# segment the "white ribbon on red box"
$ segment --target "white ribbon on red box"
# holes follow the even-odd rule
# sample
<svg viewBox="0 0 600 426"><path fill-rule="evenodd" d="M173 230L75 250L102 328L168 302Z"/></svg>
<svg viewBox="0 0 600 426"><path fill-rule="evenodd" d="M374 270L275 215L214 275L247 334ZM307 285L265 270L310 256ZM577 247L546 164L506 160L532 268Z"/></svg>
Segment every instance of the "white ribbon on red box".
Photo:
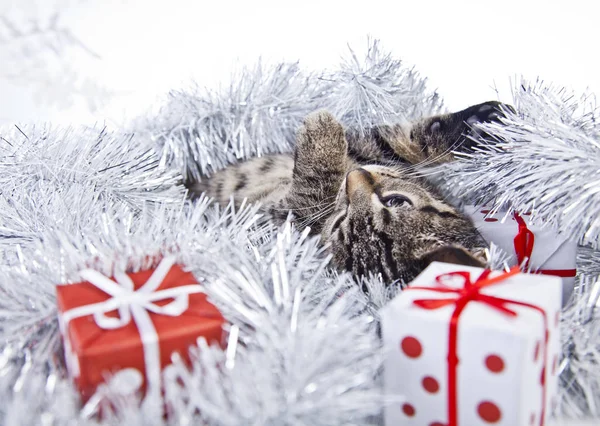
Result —
<svg viewBox="0 0 600 426"><path fill-rule="evenodd" d="M76 318L92 315L98 327L108 330L121 328L130 323L132 318L139 331L143 347L147 386L146 398L151 399L160 394L161 373L160 362L160 350L158 342L158 335L148 312L175 317L180 315L189 308L189 295L204 292L200 284L186 285L157 291L175 262L175 258L171 256L163 259L148 280L138 289L134 291L134 284L130 277L123 271L114 271L115 281L95 270L87 269L80 272L81 277L112 297L105 301L74 308L64 312L59 317L59 321L64 340L66 362L72 375L78 376L80 372L78 359L72 350L68 329L69 322ZM163 306L153 303L162 300L174 299ZM117 310L119 317L108 317L106 313Z"/></svg>

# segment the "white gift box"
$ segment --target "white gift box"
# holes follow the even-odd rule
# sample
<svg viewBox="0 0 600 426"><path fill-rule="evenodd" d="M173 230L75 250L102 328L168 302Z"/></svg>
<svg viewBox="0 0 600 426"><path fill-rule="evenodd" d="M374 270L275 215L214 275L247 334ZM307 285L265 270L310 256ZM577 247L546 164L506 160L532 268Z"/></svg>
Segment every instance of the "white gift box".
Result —
<svg viewBox="0 0 600 426"><path fill-rule="evenodd" d="M529 258L528 265L529 270L562 277L564 289L564 302L572 292L575 280L577 243L569 240L552 229L538 226L530 221L530 214L526 212L519 215L528 230L532 232L534 237L531 252L522 249L521 252ZM463 210L473 221L476 227L487 242L493 243L505 252L508 256L509 266L519 265L522 261L517 254L515 243L515 238L519 233L520 229L518 221L513 214L506 214L506 212L499 212L494 215L490 215L490 209L483 207L466 206Z"/></svg>
<svg viewBox="0 0 600 426"><path fill-rule="evenodd" d="M387 406L385 414L385 425L442 426L497 426L542 425L542 411L546 420L555 401L560 344L558 324L561 306L561 279L551 276L519 273L515 268L512 276L475 291L465 292L466 280L463 276L447 274L461 271L476 287L487 281L478 280L484 269L434 262L382 310L382 333L386 352L384 378L386 393L403 397L404 402ZM455 346L458 363L453 369L450 362L452 331L451 323L455 325ZM451 406L456 408L456 424L451 421ZM502 276L504 272L491 272L487 279ZM512 310L515 317L500 309ZM489 303L499 304L502 308L493 306Z"/></svg>

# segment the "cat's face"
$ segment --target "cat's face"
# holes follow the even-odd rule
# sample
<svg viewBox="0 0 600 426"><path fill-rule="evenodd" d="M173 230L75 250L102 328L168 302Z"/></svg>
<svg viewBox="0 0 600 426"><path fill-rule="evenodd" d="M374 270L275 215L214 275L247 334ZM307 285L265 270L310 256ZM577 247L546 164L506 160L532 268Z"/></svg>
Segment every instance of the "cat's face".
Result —
<svg viewBox="0 0 600 426"><path fill-rule="evenodd" d="M482 266L481 261L467 252L476 253L485 244L470 221L442 199L435 191L422 181L408 177L399 170L383 166L369 165L349 172L337 196L335 211L326 222L322 233L325 241L330 244L334 263L340 268L350 271L356 275L362 275L370 272L382 274L383 279L389 282L399 279L410 281L433 260Z"/></svg>

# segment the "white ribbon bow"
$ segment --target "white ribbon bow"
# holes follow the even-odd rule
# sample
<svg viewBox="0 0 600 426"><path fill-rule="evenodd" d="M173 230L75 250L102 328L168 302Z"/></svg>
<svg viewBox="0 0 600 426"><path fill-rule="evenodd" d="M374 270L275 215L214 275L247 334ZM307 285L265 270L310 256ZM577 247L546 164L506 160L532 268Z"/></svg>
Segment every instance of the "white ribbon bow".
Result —
<svg viewBox="0 0 600 426"><path fill-rule="evenodd" d="M160 395L160 380L161 376L160 357L160 350L158 342L158 335L150 317L149 312L162 315L173 316L179 316L189 308L189 294L202 293L202 287L197 284L182 286L156 291L172 267L175 263L175 258L171 256L163 259L151 276L138 290L134 290L134 284L130 277L123 271L113 273L116 282L95 270L87 269L80 272L81 277L112 297L103 302L77 307L64 312L59 318L62 333L64 337L66 358L69 369L76 377L80 374L78 360L72 352L68 330L68 323L75 318L92 315L96 323L100 328L109 330L124 327L133 319L139 331L143 346L147 388L146 399ZM175 299L162 307L153 302L170 298ZM118 317L110 317L105 314L115 309L118 313Z"/></svg>

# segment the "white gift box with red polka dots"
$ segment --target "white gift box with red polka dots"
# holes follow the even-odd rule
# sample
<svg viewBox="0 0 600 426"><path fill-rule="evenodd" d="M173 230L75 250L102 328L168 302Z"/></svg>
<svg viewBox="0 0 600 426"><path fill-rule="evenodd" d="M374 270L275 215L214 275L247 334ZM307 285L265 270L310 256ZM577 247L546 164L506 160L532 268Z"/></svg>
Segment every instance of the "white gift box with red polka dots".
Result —
<svg viewBox="0 0 600 426"><path fill-rule="evenodd" d="M576 265L577 243L569 240L551 228L544 228L531 222L531 212L524 212L519 215L525 223L528 229L534 233L534 241L533 248L529 262L530 270L542 270L550 274L554 271L575 271ZM518 263L514 243L514 239L519 230L519 226L514 216L505 212L492 213L489 208L468 206L462 210L470 217L481 234L489 243L493 243L503 250L508 256L509 267ZM574 283L575 277L562 277L566 293L570 293Z"/></svg>
<svg viewBox="0 0 600 426"><path fill-rule="evenodd" d="M561 303L561 279L551 276L519 273L501 282L479 290L482 294L535 305L545 311L548 334L548 345L544 345L546 327L542 313L530 307L507 304L518 316L512 317L478 300L469 300L457 320L457 335L456 344L458 359L455 394L458 426L502 426L541 425L543 398L546 422L555 400L560 345L558 328ZM404 397L403 402L389 405L385 412L386 425L435 426L449 425L448 356L449 352L450 322L456 305L452 304L435 309L425 309L415 304L415 300L459 298L456 293L440 293L429 290L412 289L403 291L382 310L382 327L385 350L385 387L388 394ZM439 287L436 276L455 271L468 271L473 282L482 274L483 269L433 262L408 287ZM462 289L463 283L452 277L444 281L444 287ZM491 272L490 277L498 276L501 272Z"/></svg>

